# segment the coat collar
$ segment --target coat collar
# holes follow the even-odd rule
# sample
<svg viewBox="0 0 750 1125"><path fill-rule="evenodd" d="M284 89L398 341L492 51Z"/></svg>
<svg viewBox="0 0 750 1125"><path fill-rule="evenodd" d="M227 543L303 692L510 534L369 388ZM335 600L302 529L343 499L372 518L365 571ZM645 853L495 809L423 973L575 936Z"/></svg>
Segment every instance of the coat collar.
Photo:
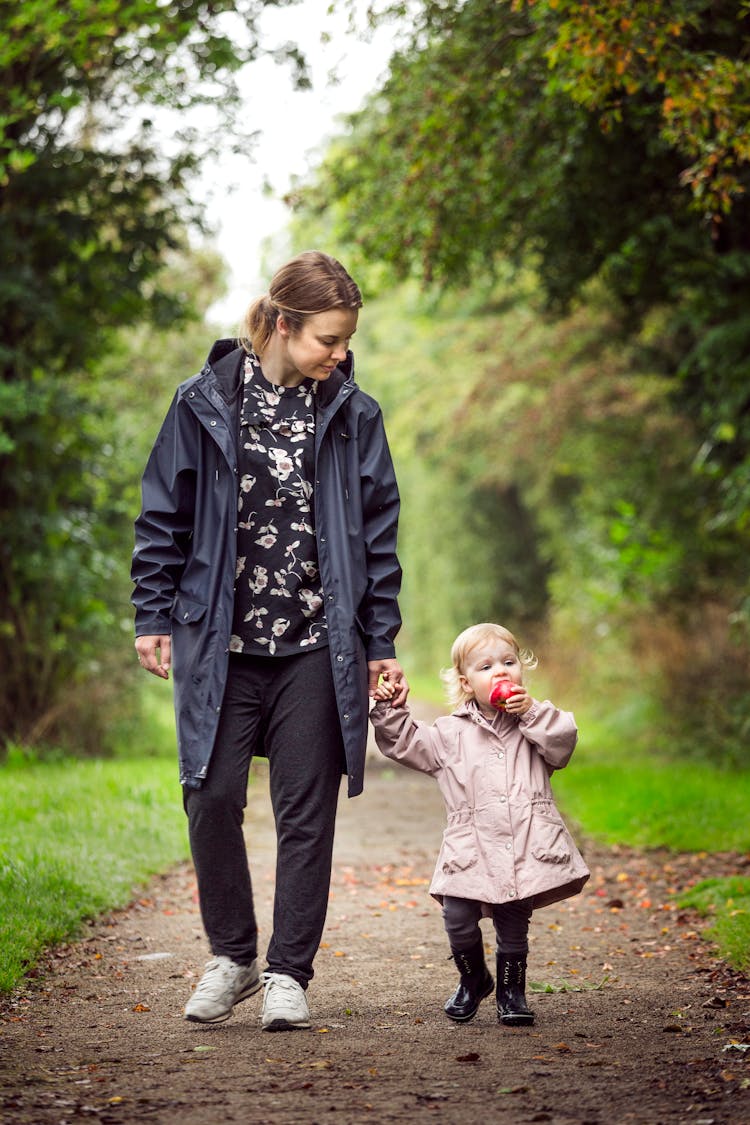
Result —
<svg viewBox="0 0 750 1125"><path fill-rule="evenodd" d="M475 701L472 699L462 703L454 710L453 714L459 717L466 718L479 725L483 725L495 729L495 720L499 717L505 717L505 712L499 710L496 716L491 719L485 716Z"/></svg>

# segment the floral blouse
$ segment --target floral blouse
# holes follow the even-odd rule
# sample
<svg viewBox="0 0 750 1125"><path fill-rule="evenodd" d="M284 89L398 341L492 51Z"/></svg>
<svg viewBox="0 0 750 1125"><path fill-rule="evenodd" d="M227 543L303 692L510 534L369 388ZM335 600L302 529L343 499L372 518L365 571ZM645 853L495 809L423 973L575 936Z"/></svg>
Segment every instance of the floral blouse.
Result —
<svg viewBox="0 0 750 1125"><path fill-rule="evenodd" d="M318 567L313 505L315 402L318 383L308 378L296 387L273 386L263 375L258 357L251 353L245 359L243 397L240 417L238 527L234 614L230 651L278 656L289 655L328 643L321 582Z"/></svg>

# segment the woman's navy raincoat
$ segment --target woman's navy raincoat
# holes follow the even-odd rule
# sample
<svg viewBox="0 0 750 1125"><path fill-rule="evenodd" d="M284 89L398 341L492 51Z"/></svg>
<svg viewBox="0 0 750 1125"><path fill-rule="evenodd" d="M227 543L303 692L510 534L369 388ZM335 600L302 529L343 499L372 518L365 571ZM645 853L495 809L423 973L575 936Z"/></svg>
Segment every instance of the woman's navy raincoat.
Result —
<svg viewBox="0 0 750 1125"><path fill-rule="evenodd" d="M171 634L175 705L181 781L185 786L199 788L208 770L226 683L233 613L238 509L238 444L240 393L245 352L230 339L215 343L201 372L180 385L151 452L142 481L143 508L137 520L132 570L137 636ZM318 388L315 442L315 527L335 689L346 754L349 797L362 792L367 734L367 661L394 658L394 640L401 623L397 602L401 578L396 548L399 496L379 406L354 383L352 353Z"/></svg>

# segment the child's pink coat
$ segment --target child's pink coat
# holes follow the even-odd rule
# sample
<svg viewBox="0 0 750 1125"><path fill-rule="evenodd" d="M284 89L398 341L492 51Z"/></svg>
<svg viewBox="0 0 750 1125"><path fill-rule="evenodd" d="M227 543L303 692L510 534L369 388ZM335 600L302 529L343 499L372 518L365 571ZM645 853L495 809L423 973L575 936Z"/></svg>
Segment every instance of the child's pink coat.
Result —
<svg viewBox="0 0 750 1125"><path fill-rule="evenodd" d="M472 702L430 724L413 720L407 708L392 708L388 703L377 702L369 713L381 753L412 768L435 776L446 804L447 824L429 892L440 901L445 894L495 905L517 899L531 899L535 909L580 892L590 874L554 803L549 778L552 772L567 765L577 742L577 729L572 713L557 710L550 702L533 701L531 709L519 719L501 712L491 723Z"/></svg>

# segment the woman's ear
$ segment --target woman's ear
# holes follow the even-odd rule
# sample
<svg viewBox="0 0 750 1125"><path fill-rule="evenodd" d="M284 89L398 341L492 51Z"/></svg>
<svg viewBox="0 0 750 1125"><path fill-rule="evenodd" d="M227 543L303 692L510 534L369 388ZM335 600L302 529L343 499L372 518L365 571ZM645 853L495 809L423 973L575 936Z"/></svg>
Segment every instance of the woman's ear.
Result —
<svg viewBox="0 0 750 1125"><path fill-rule="evenodd" d="M282 314L280 313L277 317L275 326L276 330L283 339L288 339L291 334L289 327Z"/></svg>

